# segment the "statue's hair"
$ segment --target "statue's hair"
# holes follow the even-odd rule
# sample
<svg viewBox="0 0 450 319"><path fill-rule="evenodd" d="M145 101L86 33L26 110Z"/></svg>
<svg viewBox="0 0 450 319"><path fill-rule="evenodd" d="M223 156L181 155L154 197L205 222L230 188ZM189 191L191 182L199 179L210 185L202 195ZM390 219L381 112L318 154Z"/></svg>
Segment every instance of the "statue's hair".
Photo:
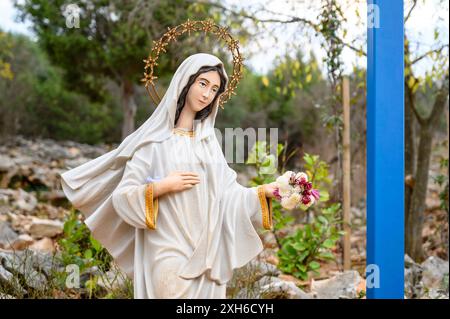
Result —
<svg viewBox="0 0 450 319"><path fill-rule="evenodd" d="M213 106L216 102L219 97L225 90L226 83L227 81L222 68L220 64L214 66L202 66L195 74L191 75L186 85L181 92L177 102L177 107L175 117L174 125L176 125L182 110L185 104L187 94L191 86L195 81L195 80L200 74L212 71L217 71L219 75L220 79L220 86L212 102L207 106L200 111L196 113L195 120L203 120L208 117L212 110Z"/></svg>

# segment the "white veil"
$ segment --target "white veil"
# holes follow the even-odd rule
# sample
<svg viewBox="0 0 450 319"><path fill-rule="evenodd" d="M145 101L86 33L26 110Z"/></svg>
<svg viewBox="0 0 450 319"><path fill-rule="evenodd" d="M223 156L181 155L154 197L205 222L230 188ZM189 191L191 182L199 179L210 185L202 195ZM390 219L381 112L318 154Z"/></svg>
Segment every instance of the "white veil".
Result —
<svg viewBox="0 0 450 319"><path fill-rule="evenodd" d="M228 78L222 61L212 54L199 53L190 56L183 61L176 71L165 94L155 111L137 130L125 138L117 148L99 157L61 174L61 182L63 191L74 207L81 211L85 217L85 222L92 234L111 254L120 268L132 279L133 275L135 229L118 216L112 204L112 194L122 178L125 169L126 163L141 146L153 142L160 142L170 137L173 127L178 97L191 75L196 73L201 66L212 66L221 65L228 84ZM209 143L210 137L214 135L214 125L218 109L219 99L217 99L210 115L202 121L194 121L194 125L196 144L195 153L200 161L217 154L217 143ZM210 187L217 189L216 180Z"/></svg>

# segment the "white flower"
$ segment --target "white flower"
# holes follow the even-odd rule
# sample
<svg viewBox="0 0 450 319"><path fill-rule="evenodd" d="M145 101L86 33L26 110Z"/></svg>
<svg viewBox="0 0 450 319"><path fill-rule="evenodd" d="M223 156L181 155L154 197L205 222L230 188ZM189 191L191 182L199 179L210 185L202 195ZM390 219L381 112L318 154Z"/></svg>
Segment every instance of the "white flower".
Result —
<svg viewBox="0 0 450 319"><path fill-rule="evenodd" d="M306 180L307 181L308 181L308 177L306 173L302 172L300 172L296 174L296 179L297 179L301 180L302 178Z"/></svg>
<svg viewBox="0 0 450 319"><path fill-rule="evenodd" d="M277 183L281 185L288 185L289 183L289 178L287 178L283 175L281 176L279 176L276 180Z"/></svg>
<svg viewBox="0 0 450 319"><path fill-rule="evenodd" d="M291 171L286 171L282 176L286 177L289 181L290 177L294 174L295 176L295 172Z"/></svg>
<svg viewBox="0 0 450 319"><path fill-rule="evenodd" d="M285 197L290 196L290 195L292 192L292 188L289 183L289 178L287 178L284 174L276 179L277 187L278 187L280 196Z"/></svg>
<svg viewBox="0 0 450 319"><path fill-rule="evenodd" d="M297 193L295 193L288 197L283 197L281 201L281 205L286 209L291 210L295 208L295 206L297 206L300 201L301 196Z"/></svg>

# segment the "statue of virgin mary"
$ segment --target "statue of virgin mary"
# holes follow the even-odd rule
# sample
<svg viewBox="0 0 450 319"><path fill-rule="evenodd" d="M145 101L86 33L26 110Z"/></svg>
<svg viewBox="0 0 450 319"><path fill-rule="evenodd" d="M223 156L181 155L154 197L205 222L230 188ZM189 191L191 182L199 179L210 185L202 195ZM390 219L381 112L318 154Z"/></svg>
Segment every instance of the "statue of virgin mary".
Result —
<svg viewBox="0 0 450 319"><path fill-rule="evenodd" d="M214 130L214 125L219 103L219 97L225 90L228 80L223 62L212 54L200 53L187 57L177 69L164 96L154 112L137 130L125 138L117 148L101 156L61 174L61 182L64 193L70 201L85 217L85 222L92 234L110 253L119 267L134 281L134 298L226 298L226 284L232 277L234 269L245 265L264 249L257 230L263 228L272 229L272 199L273 183L250 188L241 185L236 181L237 174L228 165Z"/></svg>

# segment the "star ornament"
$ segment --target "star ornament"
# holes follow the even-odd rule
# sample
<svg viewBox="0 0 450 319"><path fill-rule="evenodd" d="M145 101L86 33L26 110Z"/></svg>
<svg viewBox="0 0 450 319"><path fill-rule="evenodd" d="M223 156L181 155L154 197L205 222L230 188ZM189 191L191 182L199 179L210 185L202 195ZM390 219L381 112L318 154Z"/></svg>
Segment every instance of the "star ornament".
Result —
<svg viewBox="0 0 450 319"><path fill-rule="evenodd" d="M188 19L184 24L184 27L186 31L187 31L189 36L191 31L195 31L195 21L192 21Z"/></svg>
<svg viewBox="0 0 450 319"><path fill-rule="evenodd" d="M205 36L208 32L212 32L211 31L214 26L214 24L212 20L207 20L202 22L203 30L205 32Z"/></svg>

